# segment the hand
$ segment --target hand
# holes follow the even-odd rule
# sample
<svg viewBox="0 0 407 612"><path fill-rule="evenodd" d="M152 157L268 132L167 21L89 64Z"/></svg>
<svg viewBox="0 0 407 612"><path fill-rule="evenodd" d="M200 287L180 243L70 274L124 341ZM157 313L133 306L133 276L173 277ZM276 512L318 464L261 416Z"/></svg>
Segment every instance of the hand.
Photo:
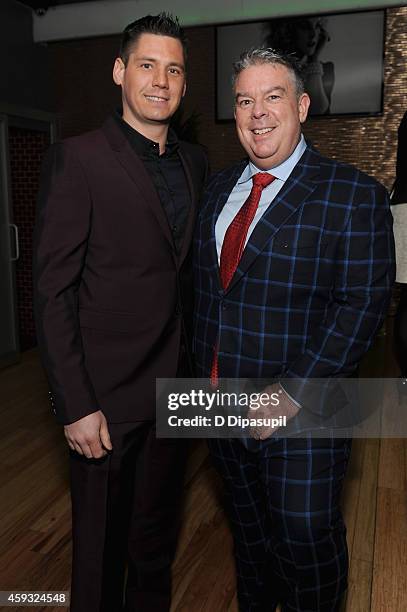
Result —
<svg viewBox="0 0 407 612"><path fill-rule="evenodd" d="M107 452L112 450L112 446L108 429L106 418L102 412L98 410L64 427L64 433L69 446L71 449L88 458L98 459L107 455Z"/></svg>
<svg viewBox="0 0 407 612"><path fill-rule="evenodd" d="M269 404L260 406L258 409L249 409L248 418L262 419L277 419L281 416L286 417L287 421L295 416L298 412L300 408L293 402L278 382L268 386L263 391L270 396L274 394L278 395L279 401L278 405ZM250 428L251 436L256 439L265 440L278 430L278 427L273 427L270 425L264 425Z"/></svg>

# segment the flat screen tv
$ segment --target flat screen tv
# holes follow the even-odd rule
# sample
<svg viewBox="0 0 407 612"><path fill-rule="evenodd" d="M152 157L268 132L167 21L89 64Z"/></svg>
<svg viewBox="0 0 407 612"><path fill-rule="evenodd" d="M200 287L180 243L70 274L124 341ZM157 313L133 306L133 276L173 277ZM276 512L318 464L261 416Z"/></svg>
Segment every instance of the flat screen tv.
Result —
<svg viewBox="0 0 407 612"><path fill-rule="evenodd" d="M383 74L385 10L272 19L268 21L219 26L216 33L217 61L217 120L222 121L233 119L233 97L231 85L232 64L244 50L260 46L266 46L295 54L302 70L307 91L311 98L310 115L317 116L357 115L374 115L382 113L383 95Z"/></svg>

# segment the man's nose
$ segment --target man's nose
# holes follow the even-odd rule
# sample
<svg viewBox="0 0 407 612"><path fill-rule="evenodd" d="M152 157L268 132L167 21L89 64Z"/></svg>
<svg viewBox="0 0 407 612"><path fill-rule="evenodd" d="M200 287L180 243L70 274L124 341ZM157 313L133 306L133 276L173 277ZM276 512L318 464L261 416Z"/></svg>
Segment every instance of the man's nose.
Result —
<svg viewBox="0 0 407 612"><path fill-rule="evenodd" d="M164 68L156 67L153 74L153 86L159 87L162 88L168 88L168 74L166 69Z"/></svg>
<svg viewBox="0 0 407 612"><path fill-rule="evenodd" d="M253 118L259 119L260 118L266 115L267 115L267 108L265 104L264 105L264 101L260 100L261 101L255 101L252 107L252 114Z"/></svg>

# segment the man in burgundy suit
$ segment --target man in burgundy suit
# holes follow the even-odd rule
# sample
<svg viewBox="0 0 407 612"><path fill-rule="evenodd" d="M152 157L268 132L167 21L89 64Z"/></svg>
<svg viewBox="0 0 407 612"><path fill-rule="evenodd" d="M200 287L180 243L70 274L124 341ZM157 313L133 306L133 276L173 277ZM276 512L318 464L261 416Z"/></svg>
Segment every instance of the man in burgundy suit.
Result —
<svg viewBox="0 0 407 612"><path fill-rule="evenodd" d="M185 449L181 441L155 439L155 378L190 374L188 339L191 288L190 246L197 201L208 168L201 148L179 141L168 125L185 92L185 39L177 21L165 14L141 18L125 28L119 56L114 63L113 78L122 91L123 112L110 116L102 128L53 146L45 161L39 201L34 269L36 293L35 306L40 352L49 379L51 400L59 422L63 423L70 453L73 526L72 612L116 612L123 609L124 569L128 562L125 611L165 612L170 608L170 568L175 548L178 501L181 493Z"/></svg>

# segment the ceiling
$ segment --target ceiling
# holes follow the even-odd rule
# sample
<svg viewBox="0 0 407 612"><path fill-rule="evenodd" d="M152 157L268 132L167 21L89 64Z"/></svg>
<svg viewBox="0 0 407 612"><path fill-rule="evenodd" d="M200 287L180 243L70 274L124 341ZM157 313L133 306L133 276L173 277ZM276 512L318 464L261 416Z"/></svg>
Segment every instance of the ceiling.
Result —
<svg viewBox="0 0 407 612"><path fill-rule="evenodd" d="M152 12L168 11L170 4L172 13L177 15L183 27L199 26L235 22L260 21L277 17L287 17L303 14L323 14L356 10L368 10L400 5L400 0L330 0L328 4L326 0L283 0L206 0L202 3L183 0L146 0L16 0L33 9L33 41L38 42L49 42L98 36L116 35L121 32L126 24Z"/></svg>

